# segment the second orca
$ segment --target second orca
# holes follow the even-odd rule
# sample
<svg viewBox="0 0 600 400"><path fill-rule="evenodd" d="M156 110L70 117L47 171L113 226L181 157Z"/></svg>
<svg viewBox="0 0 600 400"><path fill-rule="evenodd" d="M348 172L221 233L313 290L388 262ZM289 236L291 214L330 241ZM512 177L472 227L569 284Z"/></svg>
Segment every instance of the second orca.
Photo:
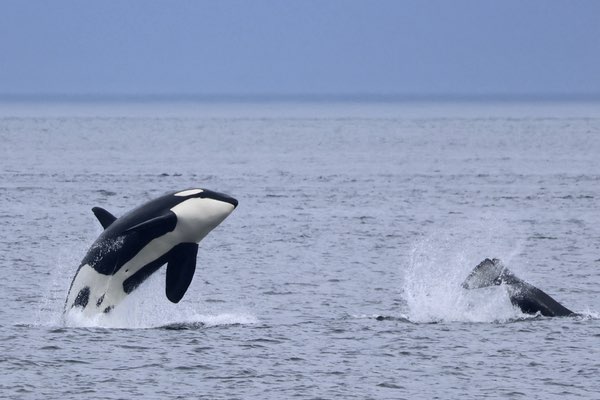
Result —
<svg viewBox="0 0 600 400"><path fill-rule="evenodd" d="M489 259L487 258L477 265L462 284L463 288L468 289L474 289L498 285L506 285L511 303L520 309L523 313L530 314L535 314L539 313L544 316L551 317L577 315L577 314L565 307L541 290L515 276L511 271L507 269L499 259Z"/></svg>

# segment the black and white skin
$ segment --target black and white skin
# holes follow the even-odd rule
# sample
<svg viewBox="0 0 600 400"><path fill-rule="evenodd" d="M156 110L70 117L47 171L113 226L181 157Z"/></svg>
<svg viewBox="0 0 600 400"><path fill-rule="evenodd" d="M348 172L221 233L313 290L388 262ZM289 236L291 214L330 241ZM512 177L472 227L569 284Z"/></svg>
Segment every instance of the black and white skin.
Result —
<svg viewBox="0 0 600 400"><path fill-rule="evenodd" d="M505 285L511 302L514 306L519 308L523 313L530 314L539 314L549 317L578 315L565 307L541 290L515 276L512 272L507 269L499 259L493 259L491 260L486 258L471 272L462 285L466 289L474 289L498 285Z"/></svg>
<svg viewBox="0 0 600 400"><path fill-rule="evenodd" d="M92 209L104 230L92 245L82 261L72 282L65 304L65 312L80 310L87 317L109 312L151 275L166 263L166 297L175 304L182 299L194 276L199 242L228 216L237 206L237 200L227 195L204 189L189 189L163 195L140 206L118 218L102 208L96 207Z"/></svg>

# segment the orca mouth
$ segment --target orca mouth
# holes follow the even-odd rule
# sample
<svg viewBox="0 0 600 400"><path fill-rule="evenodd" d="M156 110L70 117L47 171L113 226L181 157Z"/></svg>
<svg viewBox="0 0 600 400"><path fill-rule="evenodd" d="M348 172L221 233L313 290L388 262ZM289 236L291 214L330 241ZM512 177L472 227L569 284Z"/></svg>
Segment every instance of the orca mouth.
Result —
<svg viewBox="0 0 600 400"><path fill-rule="evenodd" d="M228 203L232 205L233 205L234 209L236 208L238 204L238 200L226 194L205 190L206 191L202 192L202 197L210 198L216 200Z"/></svg>
<svg viewBox="0 0 600 400"><path fill-rule="evenodd" d="M230 197L226 200L225 201L233 205L234 209L237 207L238 203L237 199L235 199Z"/></svg>

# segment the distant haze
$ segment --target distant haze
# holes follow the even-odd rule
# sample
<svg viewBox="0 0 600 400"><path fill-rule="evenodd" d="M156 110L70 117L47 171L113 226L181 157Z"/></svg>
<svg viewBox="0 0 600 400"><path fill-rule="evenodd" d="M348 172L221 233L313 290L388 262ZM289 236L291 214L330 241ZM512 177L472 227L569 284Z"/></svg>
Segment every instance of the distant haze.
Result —
<svg viewBox="0 0 600 400"><path fill-rule="evenodd" d="M98 95L279 96L437 96L597 96L600 92L600 1L464 1L101 1L22 1L4 0L0 9L0 96Z"/></svg>

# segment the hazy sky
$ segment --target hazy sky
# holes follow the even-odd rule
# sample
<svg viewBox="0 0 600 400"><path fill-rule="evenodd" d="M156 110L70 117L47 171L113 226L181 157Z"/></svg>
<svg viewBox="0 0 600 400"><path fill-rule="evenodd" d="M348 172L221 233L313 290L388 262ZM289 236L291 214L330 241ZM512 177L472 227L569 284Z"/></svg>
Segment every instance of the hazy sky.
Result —
<svg viewBox="0 0 600 400"><path fill-rule="evenodd" d="M325 1L222 1L125 1L41 1L1 0L0 5L0 94L382 94L418 95L441 94L600 94L600 1L455 0L427 1Z"/></svg>

